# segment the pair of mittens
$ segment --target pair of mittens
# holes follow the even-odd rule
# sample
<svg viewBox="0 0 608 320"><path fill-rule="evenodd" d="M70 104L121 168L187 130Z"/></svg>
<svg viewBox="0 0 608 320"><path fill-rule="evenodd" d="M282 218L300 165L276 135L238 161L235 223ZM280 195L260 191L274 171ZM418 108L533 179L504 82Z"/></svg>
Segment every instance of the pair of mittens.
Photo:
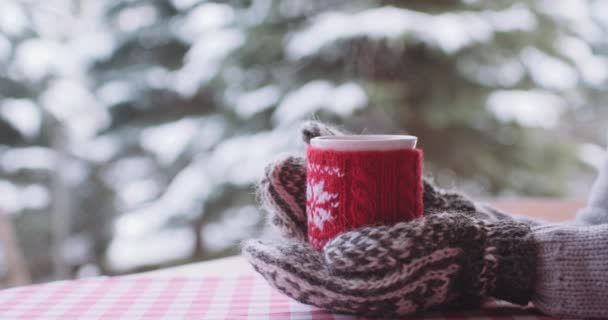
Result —
<svg viewBox="0 0 608 320"><path fill-rule="evenodd" d="M486 298L493 297L520 304L534 303L541 311L554 316L574 318L608 318L608 186L608 161L592 189L589 206L579 212L577 220L584 225L549 224L504 213L485 204L474 203L459 193L440 190L424 180L425 217L389 226L367 227L345 233L328 242L321 253L307 244L306 195L306 159L297 157L288 157L269 165L259 187L260 200L269 213L271 224L283 234L283 240L276 242L249 240L243 244L243 253L255 269L275 288L298 301L336 312L372 316L401 316L433 309L476 307ZM343 134L339 129L316 122L307 122L302 131L305 143L315 136Z"/></svg>
<svg viewBox="0 0 608 320"><path fill-rule="evenodd" d="M462 195L437 189L428 181L424 181L425 217L408 222L402 222L389 226L367 227L342 234L327 243L321 253L307 244L306 195L306 160L298 157L288 157L269 165L259 187L260 201L269 212L271 224L281 232L285 240L278 242L254 240L245 241L242 252L255 269L275 288L298 301L337 312L373 316L400 316L437 308L478 307L487 297L494 297L525 305L532 297L535 271L535 244L532 237L530 224L518 221L488 206L475 204ZM318 122L308 122L303 126L302 133L305 142L318 135L339 135L342 131Z"/></svg>

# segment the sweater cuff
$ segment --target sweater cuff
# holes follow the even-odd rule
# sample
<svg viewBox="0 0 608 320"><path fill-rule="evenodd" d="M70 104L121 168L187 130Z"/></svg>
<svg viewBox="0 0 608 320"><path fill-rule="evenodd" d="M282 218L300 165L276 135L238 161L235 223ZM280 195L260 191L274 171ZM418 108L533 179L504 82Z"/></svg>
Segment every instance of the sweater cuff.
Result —
<svg viewBox="0 0 608 320"><path fill-rule="evenodd" d="M491 225L486 252L484 259L487 264L491 264L493 259L497 261L495 273L496 279L494 289L490 291L490 295L498 299L505 300L516 304L525 305L529 303L532 297L534 290L536 263L536 246L530 226L524 223L509 221L501 221Z"/></svg>

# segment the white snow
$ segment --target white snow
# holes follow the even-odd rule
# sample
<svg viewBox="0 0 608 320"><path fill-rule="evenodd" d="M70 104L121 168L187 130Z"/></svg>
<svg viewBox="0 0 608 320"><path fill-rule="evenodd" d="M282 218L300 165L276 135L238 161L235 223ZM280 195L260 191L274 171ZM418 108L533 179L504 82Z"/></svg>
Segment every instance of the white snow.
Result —
<svg viewBox="0 0 608 320"><path fill-rule="evenodd" d="M245 36L242 30L236 29L221 29L204 32L194 41L184 58L184 64L182 68L172 73L172 78L171 82L175 91L185 97L189 97L195 94L201 85L208 81L216 75L223 60L229 53L241 46L245 40Z"/></svg>
<svg viewBox="0 0 608 320"><path fill-rule="evenodd" d="M184 10L189 9L195 5L205 0L171 0L172 4L179 10Z"/></svg>
<svg viewBox="0 0 608 320"><path fill-rule="evenodd" d="M96 94L99 99L107 106L113 106L121 102L126 101L130 98L132 94L134 89L128 82L124 81L111 81L104 84L97 90Z"/></svg>
<svg viewBox="0 0 608 320"><path fill-rule="evenodd" d="M290 125L299 120L310 117L311 114L322 109L344 117L350 115L355 111L364 107L367 102L367 97L363 90L359 85L352 83L347 83L334 87L330 82L322 80L314 80L287 94L283 99L273 114L273 119L275 123L283 125Z"/></svg>
<svg viewBox="0 0 608 320"><path fill-rule="evenodd" d="M530 30L536 27L537 23L533 14L525 6L516 6L500 11L466 12L459 12L431 15L405 9L388 6L366 10L356 13L326 12L314 18L312 24L306 29L296 32L289 40L286 47L287 55L294 60L316 53L323 47L335 41L358 36L367 36L373 38L393 38L407 35L413 39L427 43L448 53L453 53L475 43L487 41L493 37L494 32L517 30Z"/></svg>
<svg viewBox="0 0 608 320"><path fill-rule="evenodd" d="M204 201L212 191L211 185L206 175L205 168L201 168L201 163L193 163L181 171L171 182L164 193L155 201L134 210L126 213L116 219L114 227L117 236L123 236L140 237L155 232L163 227L169 219L180 215L185 216L193 214L199 214Z"/></svg>
<svg viewBox="0 0 608 320"><path fill-rule="evenodd" d="M156 67L151 67L146 71L144 76L146 81L146 83L149 87L157 89L163 89L167 88L170 80L170 72L165 68L158 66L154 66Z"/></svg>
<svg viewBox="0 0 608 320"><path fill-rule="evenodd" d="M4 0L0 2L0 32L5 34L12 35L18 35L22 33L27 29L28 25L28 20L25 12L23 9L22 5L15 1Z"/></svg>
<svg viewBox="0 0 608 320"><path fill-rule="evenodd" d="M35 137L39 132L42 120L42 116L38 108L31 100L25 99L5 99L0 106L0 116L3 118L15 128L23 135L26 137Z"/></svg>
<svg viewBox="0 0 608 320"><path fill-rule="evenodd" d="M60 121L69 129L71 136L75 140L90 138L110 124L110 116L108 111L82 83L66 79L59 79L52 82L42 94L41 98L42 106Z"/></svg>
<svg viewBox="0 0 608 320"><path fill-rule="evenodd" d="M0 194L2 195L0 198L0 213L17 214L26 209L32 209L39 210L47 207L50 203L50 197L48 189L42 185L36 184L21 186L16 185L9 181L5 180L0 180Z"/></svg>
<svg viewBox="0 0 608 320"><path fill-rule="evenodd" d="M55 152L50 149L43 147L25 147L23 148L12 148L0 153L0 164L3 170L10 173L13 173L20 170L45 170L49 171L54 170L57 158Z"/></svg>
<svg viewBox="0 0 608 320"><path fill-rule="evenodd" d="M51 198L48 188L42 185L38 184L31 184L24 186L21 190L21 197L25 207L38 210L43 209L49 206Z"/></svg>
<svg viewBox="0 0 608 320"><path fill-rule="evenodd" d="M229 138L217 145L209 157L202 157L200 160L208 170L210 176L214 183L230 183L238 185L247 185L256 182L263 173L264 167L280 153L289 151L293 151L303 147L296 143L298 135L295 126L292 128L279 129L274 131L268 131Z"/></svg>
<svg viewBox="0 0 608 320"><path fill-rule="evenodd" d="M142 156L132 156L123 158L115 162L107 169L103 172L102 179L108 186L117 187L136 180L147 178L155 173L157 169L152 159Z"/></svg>
<svg viewBox="0 0 608 320"><path fill-rule="evenodd" d="M572 88L577 85L578 75L572 66L557 58L549 55L535 48L528 47L522 50L521 58L534 82L541 87L549 89L563 90Z"/></svg>
<svg viewBox="0 0 608 320"><path fill-rule="evenodd" d="M7 60L10 56L12 48L11 44L7 38L0 34L0 61L2 61Z"/></svg>
<svg viewBox="0 0 608 320"><path fill-rule="evenodd" d="M552 93L541 90L531 90L527 91L521 90L503 90L494 92L487 98L486 107L495 115L497 119L503 122L516 122L523 126L531 127L552 128L558 125L562 112L565 111L566 105L565 101L560 97Z"/></svg>
<svg viewBox="0 0 608 320"><path fill-rule="evenodd" d="M0 214L3 213L13 214L18 212L23 209L23 205L21 201L21 195L19 189L12 183L8 181L4 180L0 180L0 194L2 195L0 198Z"/></svg>
<svg viewBox="0 0 608 320"><path fill-rule="evenodd" d="M132 210L137 207L148 201L150 201L157 197L161 190L159 185L154 179L144 179L127 182L123 185L118 186L118 190L117 193L124 210Z"/></svg>
<svg viewBox="0 0 608 320"><path fill-rule="evenodd" d="M223 115L218 114L218 115L209 116L204 118L200 120L200 125L198 133L193 142L193 150L206 150L214 146L226 136L226 120Z"/></svg>
<svg viewBox="0 0 608 320"><path fill-rule="evenodd" d="M185 151L197 132L199 127L199 120L192 118L185 118L180 120L158 126L148 128L143 130L140 135L140 143L143 148L154 155L161 164L167 165L173 162Z"/></svg>
<svg viewBox="0 0 608 320"><path fill-rule="evenodd" d="M334 88L331 98L328 102L329 109L338 115L344 117L351 115L356 110L364 107L367 102L367 96L363 89L359 85L352 83L347 83Z"/></svg>
<svg viewBox="0 0 608 320"><path fill-rule="evenodd" d="M193 252L195 238L190 228L171 228L173 229L162 230L149 234L133 237L117 234L111 242L106 255L108 261L112 269L116 271L128 271L138 267L165 263L189 257Z"/></svg>
<svg viewBox="0 0 608 320"><path fill-rule="evenodd" d="M15 49L15 62L10 70L17 75L22 75L28 80L36 82L48 75L66 77L78 81L85 79L87 70L91 63L100 58L106 57L113 52L116 44L113 36L103 19L103 14L105 7L104 3L93 1L83 2L79 7L78 14L74 14L73 6L67 1L50 0L40 2L33 6L24 4L28 9L28 15L30 19L26 19L26 26L38 37L25 40ZM0 15L4 14L2 6L0 3ZM140 18L130 19L136 21ZM16 18L20 14L15 14ZM12 17L7 20L15 19Z"/></svg>
<svg viewBox="0 0 608 320"><path fill-rule="evenodd" d="M507 59L500 61L493 61L487 64L483 62L476 56L472 57L466 56L457 60L457 66L460 73L461 73L469 79L485 86L496 86L509 87L513 86L523 79L525 72L522 64L518 60L512 59Z"/></svg>
<svg viewBox="0 0 608 320"><path fill-rule="evenodd" d="M53 72L57 72L60 68L60 62L67 54L62 46L53 41L41 39L30 39L22 42L16 49L14 66L19 72L24 74L27 79L34 81L39 81L45 76Z"/></svg>
<svg viewBox="0 0 608 320"><path fill-rule="evenodd" d="M154 233L163 228L170 219L175 217L201 214L202 206L218 184L229 183L240 185L247 185L256 182L262 174L265 166L281 152L293 150L297 145L292 143L297 135L294 128L293 132L286 130L269 131L251 135L235 137L223 141L214 148L211 153L203 152L196 157L188 166L176 175L164 192L158 199L124 214L116 219L114 226L115 234L119 237L142 237L148 234ZM108 175L107 179L119 187L129 180L119 181L121 173L135 165L135 163Z"/></svg>
<svg viewBox="0 0 608 320"><path fill-rule="evenodd" d="M280 96L280 91L278 87L274 85L269 85L259 89L241 94L238 98L235 108L236 113L242 118L248 118L271 107L276 104Z"/></svg>
<svg viewBox="0 0 608 320"><path fill-rule="evenodd" d="M235 16L233 8L230 5L217 3L207 2L199 5L195 8L189 11L181 26L178 27L178 34L183 38L191 41L194 40L206 31L227 27L233 23Z"/></svg>
<svg viewBox="0 0 608 320"><path fill-rule="evenodd" d="M576 65L584 80L593 85L598 86L602 86L608 77L608 59L594 54L593 53L589 45L581 39L573 37L561 37L556 43L556 48L559 52L572 60Z"/></svg>
<svg viewBox="0 0 608 320"><path fill-rule="evenodd" d="M516 4L507 10L495 11L481 11L484 18L492 24L493 28L496 32L507 32L516 30L527 31L535 29L538 25L535 15L523 4Z"/></svg>
<svg viewBox="0 0 608 320"><path fill-rule="evenodd" d="M223 250L237 245L240 241L253 236L256 224L260 222L262 218L259 209L251 205L240 207L230 208L222 214L222 219L218 222L209 223L201 230L201 234L205 248L210 251L215 252Z"/></svg>
<svg viewBox="0 0 608 320"><path fill-rule="evenodd" d="M143 4L145 5L134 6L121 10L117 20L117 25L122 31L131 32L144 27L151 25L157 21L159 15L155 6L148 4Z"/></svg>
<svg viewBox="0 0 608 320"><path fill-rule="evenodd" d="M117 155L121 148L122 140L115 135L109 134L101 135L91 139L83 140L72 143L70 150L72 154L82 159L94 162L100 163L109 161L113 157Z"/></svg>

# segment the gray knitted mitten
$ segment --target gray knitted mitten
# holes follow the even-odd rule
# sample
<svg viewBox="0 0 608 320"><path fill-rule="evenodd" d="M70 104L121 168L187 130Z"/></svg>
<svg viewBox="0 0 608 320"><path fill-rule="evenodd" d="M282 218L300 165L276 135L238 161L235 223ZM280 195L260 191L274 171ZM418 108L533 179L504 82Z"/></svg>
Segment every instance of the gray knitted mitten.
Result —
<svg viewBox="0 0 608 320"><path fill-rule="evenodd" d="M531 280L534 276L533 256L535 248L527 225L513 221L490 223L462 214L439 213L409 222L398 223L392 226L369 227L345 233L328 242L322 254L304 242L280 242L276 243L253 240L245 241L243 253L256 270L272 285L285 294L299 301L333 311L352 314L376 316L401 316L435 308L462 307L469 308L478 307L489 295L524 304L528 302L532 293Z"/></svg>
<svg viewBox="0 0 608 320"><path fill-rule="evenodd" d="M534 245L530 236L530 227L486 206L478 206L463 196L439 190L426 180L424 195L426 217L410 222L404 222L389 226L363 228L343 234L329 242L321 253L307 245L305 193L306 178L305 159L289 157L269 166L259 188L262 203L269 209L272 223L288 241L277 243L254 240L245 242L243 252L255 269L265 277L271 285L296 300L338 312L382 316L403 315L439 307L476 307L487 297L492 296L523 304L530 300L534 273ZM303 135L306 141L319 134L339 134L338 130L312 121L304 126Z"/></svg>

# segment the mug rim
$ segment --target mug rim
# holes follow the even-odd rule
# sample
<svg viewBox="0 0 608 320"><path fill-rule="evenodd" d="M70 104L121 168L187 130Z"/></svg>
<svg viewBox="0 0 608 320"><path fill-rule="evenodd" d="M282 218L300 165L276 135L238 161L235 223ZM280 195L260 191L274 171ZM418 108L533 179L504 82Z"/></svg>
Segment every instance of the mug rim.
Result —
<svg viewBox="0 0 608 320"><path fill-rule="evenodd" d="M409 149L414 149L416 146L418 138L416 136L408 135L397 135L375 134L369 135L353 135L331 136L322 136L316 137L310 140L311 146L316 148L343 151L375 151Z"/></svg>

